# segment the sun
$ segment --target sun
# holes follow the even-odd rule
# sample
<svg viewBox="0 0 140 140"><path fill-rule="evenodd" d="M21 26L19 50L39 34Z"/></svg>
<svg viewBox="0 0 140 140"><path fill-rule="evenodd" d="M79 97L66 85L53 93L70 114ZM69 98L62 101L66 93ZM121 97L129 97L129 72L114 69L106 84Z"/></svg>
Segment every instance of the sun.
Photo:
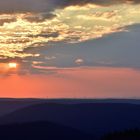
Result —
<svg viewBox="0 0 140 140"><path fill-rule="evenodd" d="M13 69L17 68L17 63L11 62L12 63L8 63L9 68L13 68Z"/></svg>

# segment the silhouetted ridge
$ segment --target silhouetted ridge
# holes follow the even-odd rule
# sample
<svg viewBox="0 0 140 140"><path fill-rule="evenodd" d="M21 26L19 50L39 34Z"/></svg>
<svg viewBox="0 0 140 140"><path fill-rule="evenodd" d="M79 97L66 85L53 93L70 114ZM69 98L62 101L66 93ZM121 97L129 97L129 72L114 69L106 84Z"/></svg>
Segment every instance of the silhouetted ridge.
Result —
<svg viewBox="0 0 140 140"><path fill-rule="evenodd" d="M104 136L101 140L140 140L140 129L129 129L131 130L127 130L118 132L111 133Z"/></svg>
<svg viewBox="0 0 140 140"><path fill-rule="evenodd" d="M55 139L65 140L69 139L70 140L74 139L76 140L80 139L81 140L92 140L93 138L93 137L77 130L72 128L56 124L48 122L34 122L30 123L25 123L17 124L19 123L14 124L4 125L0 125L0 139L5 140L16 140L14 139L23 140L57 140Z"/></svg>
<svg viewBox="0 0 140 140"><path fill-rule="evenodd" d="M69 128L73 128L81 132L98 137L111 132L120 131L127 129L136 128L140 128L140 106L139 104L119 103L75 103L70 104L58 103L53 102L55 103L36 103L38 104L28 106L17 110L4 116L0 117L0 124L23 123L43 121L44 122L51 122L55 124L59 124L63 126L65 126Z"/></svg>

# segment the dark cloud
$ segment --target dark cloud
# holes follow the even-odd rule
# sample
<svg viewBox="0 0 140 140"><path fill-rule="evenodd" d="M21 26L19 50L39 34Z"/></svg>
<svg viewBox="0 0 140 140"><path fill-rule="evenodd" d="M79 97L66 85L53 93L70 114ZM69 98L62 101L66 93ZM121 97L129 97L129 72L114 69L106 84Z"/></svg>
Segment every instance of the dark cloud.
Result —
<svg viewBox="0 0 140 140"><path fill-rule="evenodd" d="M1 59L0 58L0 63L2 63L15 62L19 63L23 60L21 58L17 57L13 58L8 57ZM4 57L2 56L0 55L0 57Z"/></svg>
<svg viewBox="0 0 140 140"><path fill-rule="evenodd" d="M30 15L31 16L28 15L23 18L29 22L36 22L36 23L45 21L47 19L51 19L55 17L56 17L56 15L52 13L42 13L44 14Z"/></svg>
<svg viewBox="0 0 140 140"><path fill-rule="evenodd" d="M6 23L16 22L16 18L12 18L10 19L0 19L0 26L3 26L5 22Z"/></svg>
<svg viewBox="0 0 140 140"><path fill-rule="evenodd" d="M63 8L72 5L83 5L88 3L92 3L100 5L107 5L120 3L124 3L131 2L137 4L135 3L140 3L140 0L1 0L0 3L0 11L1 13L5 13L22 12L47 12L54 11L52 10L59 8Z"/></svg>
<svg viewBox="0 0 140 140"><path fill-rule="evenodd" d="M51 37L55 38L59 36L59 34L60 33L56 32L52 33L54 32L50 33L49 32L47 33L41 32L40 34L36 35L28 35L28 37L35 37L33 38L38 37L42 37L47 38ZM26 47L25 49L27 49Z"/></svg>

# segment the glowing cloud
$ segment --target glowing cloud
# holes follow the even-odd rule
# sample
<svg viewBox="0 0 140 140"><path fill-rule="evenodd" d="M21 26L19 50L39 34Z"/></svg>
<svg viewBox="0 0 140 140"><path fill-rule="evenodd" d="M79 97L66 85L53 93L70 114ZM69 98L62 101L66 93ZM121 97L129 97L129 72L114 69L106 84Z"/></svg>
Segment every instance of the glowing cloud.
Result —
<svg viewBox="0 0 140 140"><path fill-rule="evenodd" d="M11 13L2 13L0 19L0 58L2 59L15 58L19 57L19 58L23 59L27 57L39 57L41 54L31 51L26 51L30 48L34 48L47 47L52 46L47 44L57 42L76 43L84 41L103 37L105 35L117 32L123 31L125 26L140 23L140 17L139 19L140 9L140 4L136 1L125 1L115 4L110 4L108 5L103 3L103 0L100 4L95 1L95 3L87 1L87 3L75 3L73 0L72 3L62 4L64 6L57 7L50 12L46 11L40 11L34 12L30 10L24 10L19 12Z"/></svg>

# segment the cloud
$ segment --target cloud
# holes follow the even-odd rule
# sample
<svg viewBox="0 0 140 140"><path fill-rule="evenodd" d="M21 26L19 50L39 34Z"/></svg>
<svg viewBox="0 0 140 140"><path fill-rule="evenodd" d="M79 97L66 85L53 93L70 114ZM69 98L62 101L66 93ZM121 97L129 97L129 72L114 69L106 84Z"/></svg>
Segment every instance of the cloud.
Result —
<svg viewBox="0 0 140 140"><path fill-rule="evenodd" d="M0 19L0 26L2 26L6 23L16 22L16 18L12 18L10 19Z"/></svg>
<svg viewBox="0 0 140 140"><path fill-rule="evenodd" d="M74 70L82 66L90 68L95 67L107 67L124 68L139 69L140 67L140 61L139 63L140 57L139 53L140 51L139 43L140 29L140 24L135 24L137 25L132 25L125 28L126 31L107 35L101 38L90 40L84 42L74 43L67 43L63 41L55 43L56 44L51 45L50 43L51 47L46 46L46 47L29 48L24 52L23 50L23 53L30 53L37 54L35 53L41 54L37 57L33 57L31 56L23 59L18 57L14 58L10 58L0 59L1 64L6 64L12 61L16 61L19 65L19 69L15 72L20 75L33 74L44 74L48 75L52 74L56 74L58 72L55 70L65 70L69 69L70 70ZM9 71L8 70L7 76L8 76L15 73ZM1 76L4 72L0 71Z"/></svg>
<svg viewBox="0 0 140 140"><path fill-rule="evenodd" d="M78 5L92 4L103 5L103 6L108 5L118 4L123 3L133 3L135 4L140 3L140 1L138 0L60 0L28 0L1 0L0 3L0 11L1 13L5 13L24 12L51 12L55 10L55 9L62 8L69 6Z"/></svg>
<svg viewBox="0 0 140 140"><path fill-rule="evenodd" d="M23 12L39 12L43 10L43 11L49 7L48 5L47 7L47 1L43 0L19 0L21 1L17 0L11 0L13 1L9 0L1 0L0 3L0 12L3 13L8 13Z"/></svg>
<svg viewBox="0 0 140 140"><path fill-rule="evenodd" d="M78 65L80 65L84 63L84 60L80 58L79 58L75 60L75 63Z"/></svg>
<svg viewBox="0 0 140 140"><path fill-rule="evenodd" d="M99 66L138 67L138 61L135 57L131 58L131 52L134 57L134 50L130 46L132 41L136 46L135 40L139 34L130 28L125 27L129 25L133 25L138 24L140 23L139 13L140 15L140 6L139 1L134 1L118 0L120 1L112 0L106 0L108 1L101 0L95 1L97 0L73 0L69 1L47 0L28 0L30 1L24 0L18 1L20 0L13 0L13 2L10 6L6 4L12 1L6 0L4 1L0 1L0 8L3 4L4 7L0 10L6 13L4 14L1 13L0 18L0 61L3 63L7 63L13 59L17 60L18 57L20 60L21 68L18 73L20 74L31 73L43 73L46 71L42 70L35 69L32 66L33 62L40 66L59 67L76 67L80 65L93 66ZM129 52L130 56L126 55L123 51L124 57L121 53L122 49L125 49ZM126 49L127 44L125 44L124 40L128 39L132 40L128 45L129 47ZM116 37L111 37L116 35L118 32L119 36ZM104 40L108 35L108 40L105 41ZM131 37L135 34L135 39ZM137 45L135 49L138 50ZM93 4L85 5L89 3ZM13 13L8 13L8 11Z"/></svg>
<svg viewBox="0 0 140 140"><path fill-rule="evenodd" d="M40 53L42 57L38 58L35 58L39 60L37 61L41 61L45 62L42 64L40 64L37 66L41 68L46 67L57 67L61 68L78 67L80 66L76 64L79 63L85 66L90 67L102 66L107 67L121 67L133 68L135 69L140 68L140 61L139 63L140 57L139 53L140 51L139 44L140 28L140 24L135 24L137 25L132 25L125 28L127 31L112 34L104 36L104 37L74 44L69 44L62 42L53 45L53 47L46 49L40 48ZM55 57L55 59L45 59L45 55L51 58L51 56Z"/></svg>
<svg viewBox="0 0 140 140"><path fill-rule="evenodd" d="M36 48L54 46L49 44L61 42L70 43L77 43L86 41L91 39L100 38L108 34L111 34L117 32L123 31L125 26L133 24L140 23L140 17L139 19L140 9L140 5L125 4L120 5L102 6L96 6L94 4L90 5L85 5L81 7L73 6L68 7L64 9L57 9L53 13L47 12L28 13L30 12L26 13L1 14L0 21L1 21L0 38L0 56L4 58L12 57L10 58L18 57L23 58L31 56L36 56L40 54L26 53L25 50L30 48L34 49ZM63 1L58 1L48 1L47 6L51 7L51 6L55 8L54 4L58 2L57 6L62 5L60 6L65 7L68 5L77 5L77 4L81 5L90 2L88 1L82 1L82 3L79 1L67 1L67 3ZM30 6L28 2L32 3L31 2L32 0L27 1L25 0L22 6L26 5L25 3ZM39 8L39 1L34 1L35 5L37 3ZM40 0L40 5L43 2L47 2L44 0ZM97 2L103 3L103 1L99 1Z"/></svg>
<svg viewBox="0 0 140 140"><path fill-rule="evenodd" d="M55 17L56 17L56 15L52 13L38 13L40 14L32 15L34 14L29 14L25 15L23 19L25 19L30 22L32 23L33 22L38 22L36 23L41 22L42 22L46 20L46 19L49 20Z"/></svg>

